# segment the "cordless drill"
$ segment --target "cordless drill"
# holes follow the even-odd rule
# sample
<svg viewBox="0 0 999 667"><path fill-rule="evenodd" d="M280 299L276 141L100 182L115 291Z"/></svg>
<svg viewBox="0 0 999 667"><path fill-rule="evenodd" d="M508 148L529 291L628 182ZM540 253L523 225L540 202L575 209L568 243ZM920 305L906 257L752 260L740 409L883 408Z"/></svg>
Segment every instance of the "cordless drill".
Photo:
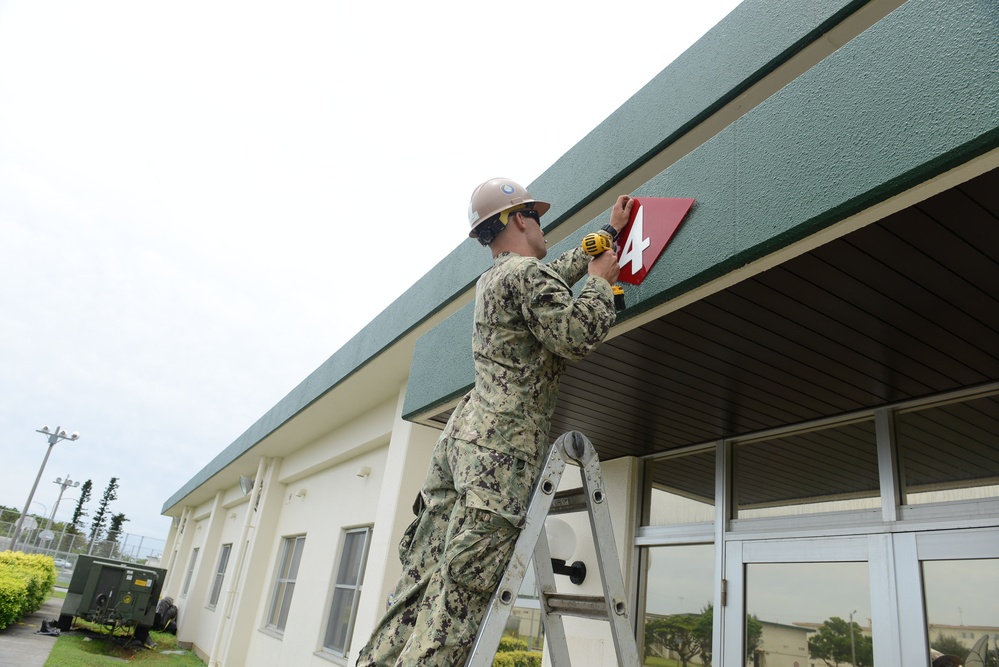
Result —
<svg viewBox="0 0 999 667"><path fill-rule="evenodd" d="M614 242L617 232L611 225L607 224L602 227L600 231L587 234L583 239L581 243L583 249L588 255L595 256L599 255L608 250L614 249L616 252L616 245ZM619 285L612 285L615 309L620 311L626 308L624 289Z"/></svg>

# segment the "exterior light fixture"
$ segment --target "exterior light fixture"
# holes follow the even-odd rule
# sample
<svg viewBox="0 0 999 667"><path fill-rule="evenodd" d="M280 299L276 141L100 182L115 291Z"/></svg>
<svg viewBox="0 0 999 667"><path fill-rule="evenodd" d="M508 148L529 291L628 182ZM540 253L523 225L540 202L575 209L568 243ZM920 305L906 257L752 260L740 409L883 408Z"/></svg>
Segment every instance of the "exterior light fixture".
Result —
<svg viewBox="0 0 999 667"><path fill-rule="evenodd" d="M572 556L576 548L576 536L572 528L563 520L549 517L545 522L545 531L548 538L553 574L569 576L570 582L576 585L582 584L586 576L586 565L581 561L575 561L570 564L566 564Z"/></svg>

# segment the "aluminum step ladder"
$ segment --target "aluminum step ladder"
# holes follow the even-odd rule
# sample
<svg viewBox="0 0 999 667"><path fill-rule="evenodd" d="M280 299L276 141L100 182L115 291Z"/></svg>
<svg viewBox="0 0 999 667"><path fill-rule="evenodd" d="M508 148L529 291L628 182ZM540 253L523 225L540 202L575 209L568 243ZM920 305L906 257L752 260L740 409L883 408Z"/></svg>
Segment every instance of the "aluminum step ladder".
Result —
<svg viewBox="0 0 999 667"><path fill-rule="evenodd" d="M547 649L554 667L571 666L562 616L573 616L601 620L609 623L619 667L640 667L640 662L633 626L630 620L621 568L615 545L611 520L598 458L592 443L580 432L566 432L555 441L537 481L527 512L525 525L516 543L509 565L494 594L465 667L491 667L508 618L516 600L529 564L533 556ZM570 595L557 592L545 523L547 516L587 511L595 546L600 577L604 591L603 596ZM557 487L568 462L581 467L582 488L559 492Z"/></svg>

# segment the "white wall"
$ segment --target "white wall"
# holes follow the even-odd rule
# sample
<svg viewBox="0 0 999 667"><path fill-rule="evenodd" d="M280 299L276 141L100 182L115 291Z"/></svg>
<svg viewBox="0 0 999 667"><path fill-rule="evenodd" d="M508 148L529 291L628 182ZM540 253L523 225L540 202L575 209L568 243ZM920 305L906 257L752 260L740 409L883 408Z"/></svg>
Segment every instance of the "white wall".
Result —
<svg viewBox="0 0 999 667"><path fill-rule="evenodd" d="M439 431L401 420L404 387L395 387L385 402L332 432L284 452L283 457L263 459L263 490L255 512L237 486L217 490L212 501L182 510L187 518L172 529L167 551L177 554L175 569L163 591L178 603L180 618L178 640L190 646L209 663L245 667L270 667L277 664L311 665L348 664L322 650L344 529L372 526L365 578L349 654L351 664L384 608L386 598L399 574L397 543L412 518L411 505L421 485ZM265 628L284 537L305 535L305 544L285 631ZM223 590L215 609L206 608L222 543L233 545ZM180 596L193 548L199 547L198 559L187 596ZM232 606L225 615L227 595L232 595Z"/></svg>

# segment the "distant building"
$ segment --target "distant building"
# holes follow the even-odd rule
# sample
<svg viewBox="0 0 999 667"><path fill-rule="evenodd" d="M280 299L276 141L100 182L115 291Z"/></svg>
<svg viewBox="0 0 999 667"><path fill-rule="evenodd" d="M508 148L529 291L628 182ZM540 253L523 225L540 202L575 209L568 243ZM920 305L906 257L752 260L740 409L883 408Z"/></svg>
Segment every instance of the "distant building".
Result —
<svg viewBox="0 0 999 667"><path fill-rule="evenodd" d="M759 648L749 662L754 667L805 667L810 665L807 638L810 630L800 626L772 623L760 620L763 625L763 633Z"/></svg>
<svg viewBox="0 0 999 667"><path fill-rule="evenodd" d="M954 626L931 624L927 627L931 645L941 638L958 640L966 649L971 649L984 637L988 637L991 647L999 646L999 626Z"/></svg>

